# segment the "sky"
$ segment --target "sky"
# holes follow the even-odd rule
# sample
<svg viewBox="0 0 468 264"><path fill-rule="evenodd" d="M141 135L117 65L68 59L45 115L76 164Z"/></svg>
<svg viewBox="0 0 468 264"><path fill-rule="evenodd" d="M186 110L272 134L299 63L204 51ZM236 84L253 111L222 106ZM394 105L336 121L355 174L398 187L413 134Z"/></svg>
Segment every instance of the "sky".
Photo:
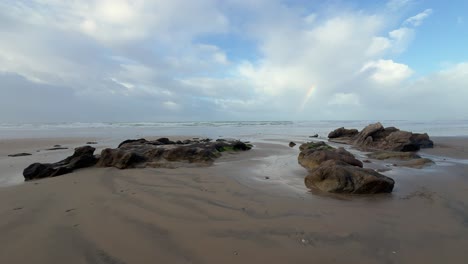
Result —
<svg viewBox="0 0 468 264"><path fill-rule="evenodd" d="M26 0L20 1L0 0L0 123L42 122L126 122L243 120L415 120L468 119L468 0L443 1L435 0L329 0L190 0L80 0Z"/></svg>

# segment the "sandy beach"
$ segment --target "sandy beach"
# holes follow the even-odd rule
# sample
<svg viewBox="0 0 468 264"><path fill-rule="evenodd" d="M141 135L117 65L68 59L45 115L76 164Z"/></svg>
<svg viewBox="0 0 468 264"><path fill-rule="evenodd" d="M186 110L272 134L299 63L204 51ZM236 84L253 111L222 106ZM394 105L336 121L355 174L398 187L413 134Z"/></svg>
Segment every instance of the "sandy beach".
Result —
<svg viewBox="0 0 468 264"><path fill-rule="evenodd" d="M223 155L211 168L143 169L87 168L63 176L18 184L18 178L12 178L0 191L0 263L466 263L468 243L468 138L434 138L436 148L420 152L437 163L422 170L396 167L384 174L396 179L394 193L369 196L332 195L309 190L302 184L307 172L297 164L298 148L288 148L287 141L264 140L253 143L255 147L249 152ZM22 169L33 162L51 162L60 160L73 152L73 148L97 138L73 138L69 139L17 139L0 141L0 166L2 175L20 173ZM8 157L7 154L28 152L34 155L23 157ZM70 148L65 150L44 150L57 144ZM98 150L113 144L107 142L96 145Z"/></svg>

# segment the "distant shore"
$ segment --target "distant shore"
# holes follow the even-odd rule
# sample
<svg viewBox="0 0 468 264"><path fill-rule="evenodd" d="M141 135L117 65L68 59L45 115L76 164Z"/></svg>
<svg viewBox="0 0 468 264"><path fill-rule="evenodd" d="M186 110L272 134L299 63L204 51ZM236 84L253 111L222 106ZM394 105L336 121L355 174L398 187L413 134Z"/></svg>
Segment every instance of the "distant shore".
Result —
<svg viewBox="0 0 468 264"><path fill-rule="evenodd" d="M95 137L87 138L12 139L0 141L0 176L4 184L13 186L0 188L0 263L101 263L146 263L155 260L162 263L249 263L253 261L261 263L344 263L440 263L448 260L452 263L463 263L468 242L467 220L468 216L468 137L433 137L435 148L420 151L421 155L431 157L437 164L424 169L395 168L383 173L396 179L394 193L372 196L347 196L333 195L307 190L302 181L307 172L297 164L298 149L288 147L288 141L305 142L310 138L297 136L289 138L259 138L253 141L254 149L248 152L223 156L211 168L143 169L87 168L64 176L23 183L18 174L32 162L55 162L71 154L74 148L95 141L98 151L106 147L115 147L118 142ZM7 155L22 152L31 153L31 156L11 157ZM60 144L68 149L46 150Z"/></svg>

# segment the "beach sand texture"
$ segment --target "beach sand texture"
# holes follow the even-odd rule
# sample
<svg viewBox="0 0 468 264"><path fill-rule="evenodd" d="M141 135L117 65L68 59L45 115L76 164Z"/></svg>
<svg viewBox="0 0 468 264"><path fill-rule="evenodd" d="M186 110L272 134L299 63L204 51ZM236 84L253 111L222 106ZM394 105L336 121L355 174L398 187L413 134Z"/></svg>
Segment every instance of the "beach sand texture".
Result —
<svg viewBox="0 0 468 264"><path fill-rule="evenodd" d="M249 152L223 156L214 166L205 168L141 169L87 168L67 175L0 188L0 263L466 263L468 243L468 170L467 140L462 138L436 138L437 148L421 152L437 161L435 166L420 170L399 167L383 173L397 180L393 194L366 196L351 196L333 195L307 190L302 182L307 172L297 164L297 148L290 149L285 142L254 143L255 148ZM35 140L18 140L3 141L0 156L1 173L17 173L17 169L36 161L56 161L70 154L74 146L82 144L89 139ZM26 157L6 157L10 154L43 149L53 143L69 146L71 150L42 151Z"/></svg>

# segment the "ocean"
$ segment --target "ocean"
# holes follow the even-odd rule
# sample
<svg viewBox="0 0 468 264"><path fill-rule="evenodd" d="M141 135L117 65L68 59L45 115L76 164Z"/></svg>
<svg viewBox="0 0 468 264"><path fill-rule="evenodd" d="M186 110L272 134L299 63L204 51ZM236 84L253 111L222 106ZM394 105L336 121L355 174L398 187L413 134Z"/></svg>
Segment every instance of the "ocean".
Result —
<svg viewBox="0 0 468 264"><path fill-rule="evenodd" d="M226 137L249 139L259 139L267 137L279 138L284 137L305 137L316 134L325 139L329 132L339 127L362 129L368 124L378 122L373 120L339 121L325 121L227 121L205 122L135 122L131 123L119 122L87 123L58 123L14 124L6 123L0 124L0 139L39 138L78 137L93 137L118 139L155 136L197 136L213 138ZM454 120L420 121L389 120L380 122L386 127L391 126L414 132L427 133L431 136L468 136L468 120Z"/></svg>

